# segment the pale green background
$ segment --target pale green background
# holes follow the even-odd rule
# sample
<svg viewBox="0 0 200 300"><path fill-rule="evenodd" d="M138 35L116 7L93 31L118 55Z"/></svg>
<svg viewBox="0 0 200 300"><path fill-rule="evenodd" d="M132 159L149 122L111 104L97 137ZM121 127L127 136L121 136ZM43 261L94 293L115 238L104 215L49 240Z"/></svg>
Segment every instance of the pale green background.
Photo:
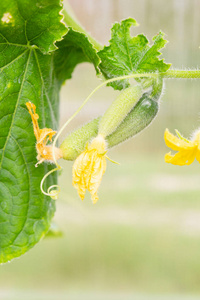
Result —
<svg viewBox="0 0 200 300"><path fill-rule="evenodd" d="M163 134L166 127L173 131L175 127L187 137L200 124L199 113L200 109L199 80L167 80L161 103L159 115L152 125L138 136L109 152L111 158L120 162L120 166L109 163L99 191L100 200L96 205L92 205L89 194L82 203L71 184L71 171L72 163L62 162L63 172L60 178L61 195L57 203L57 211L54 219L65 235L61 238L44 240L24 256L0 267L0 300L27 299L41 300L46 299L72 300L141 299L200 299L200 170L197 162L187 167L176 167L164 163L164 155L168 150L164 143ZM108 44L111 24L127 17L134 17L141 25L131 33L146 33L149 39L161 30L166 33L166 37L170 42L163 52L167 62L172 62L174 68L195 68L199 67L200 23L200 0L194 0L82 0L70 0L71 4L80 21L91 34L104 44ZM63 86L61 97L61 124L71 115L86 97L100 82L95 76L93 65L83 64L75 70L72 81ZM74 128L103 113L118 93L111 88L105 87L98 92L69 127L65 134Z"/></svg>

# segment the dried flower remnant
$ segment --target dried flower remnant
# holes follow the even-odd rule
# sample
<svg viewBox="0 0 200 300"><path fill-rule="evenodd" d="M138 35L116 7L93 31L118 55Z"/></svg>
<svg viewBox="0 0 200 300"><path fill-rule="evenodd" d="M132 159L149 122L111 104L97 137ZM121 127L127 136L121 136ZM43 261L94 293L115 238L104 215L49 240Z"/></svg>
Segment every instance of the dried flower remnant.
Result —
<svg viewBox="0 0 200 300"><path fill-rule="evenodd" d="M39 116L36 112L36 106L32 103L27 101L26 105L31 116L33 124L34 133L36 138L37 143L36 141L37 158L38 162L36 165L40 164L45 161L53 162L53 147L51 144L47 146L48 141L52 142L52 138L56 133L57 132L49 128L40 129L38 123ZM60 158L62 158L62 152L59 148L55 147L54 152L55 150L55 156L56 160Z"/></svg>

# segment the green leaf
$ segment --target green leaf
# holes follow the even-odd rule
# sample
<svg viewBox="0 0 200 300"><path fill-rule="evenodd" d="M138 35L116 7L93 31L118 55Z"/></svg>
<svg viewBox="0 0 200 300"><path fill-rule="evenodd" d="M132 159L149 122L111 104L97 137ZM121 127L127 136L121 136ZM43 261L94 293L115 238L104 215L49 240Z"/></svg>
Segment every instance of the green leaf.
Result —
<svg viewBox="0 0 200 300"><path fill-rule="evenodd" d="M0 3L0 101L0 263L6 262L23 254L36 244L45 234L48 230L55 210L55 201L40 192L40 183L42 178L53 166L45 164L35 167L36 159L35 138L31 118L25 105L28 100L36 105L39 117L39 124L40 128L48 127L56 130L58 123L58 100L59 84L53 68L53 61L54 51L49 55L42 54L56 49L55 42L61 39L63 33L67 31L63 26L60 13L61 7L58 0L42 0L38 1L28 0L5 0ZM44 189L57 182L56 174L46 180Z"/></svg>
<svg viewBox="0 0 200 300"><path fill-rule="evenodd" d="M153 38L153 44L151 47L147 38L142 34L132 37L130 34L130 26L137 26L137 22L133 19L129 18L129 19L124 20L120 23L115 23L111 30L111 36L110 45L106 47L102 50L97 53L101 59L100 68L103 74L107 79L120 76L132 74L136 72L138 73L157 72L164 72L168 70L171 65L164 63L163 59L159 59L160 54L159 49L163 48L167 41L163 39L164 34L161 32ZM122 81L118 81L110 84L116 89L120 90L129 86L128 80L124 80Z"/></svg>
<svg viewBox="0 0 200 300"><path fill-rule="evenodd" d="M1 44L5 44L24 45L24 46L31 45L38 48L45 54L52 51L56 50L55 42L62 39L62 35L66 34L67 30L65 26L61 21L63 17L60 12L62 7L59 0L4 0L0 2L0 37Z"/></svg>
<svg viewBox="0 0 200 300"><path fill-rule="evenodd" d="M100 60L95 49L93 45L85 34L74 30L69 26L69 30L66 36L59 42L55 45L60 49L55 52L54 64L57 76L61 83L68 79L72 78L72 74L77 64L84 62L88 62L93 63L96 70L97 76L100 72L99 67Z"/></svg>

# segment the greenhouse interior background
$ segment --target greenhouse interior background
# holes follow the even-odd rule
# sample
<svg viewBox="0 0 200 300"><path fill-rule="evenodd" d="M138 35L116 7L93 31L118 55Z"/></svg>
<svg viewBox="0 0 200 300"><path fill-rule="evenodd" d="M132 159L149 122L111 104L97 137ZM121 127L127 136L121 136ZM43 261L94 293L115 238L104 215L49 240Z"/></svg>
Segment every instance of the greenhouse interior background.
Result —
<svg viewBox="0 0 200 300"><path fill-rule="evenodd" d="M22 300L65 299L74 300L85 299L89 300L154 299L200 299L200 167L197 161L189 166L176 166L164 163L164 155L169 151L164 142L164 132L167 127L172 133L176 128L186 137L190 136L191 132L200 126L200 80L167 79L161 101L159 113L153 124L132 139L110 150L109 157L120 163L120 166L107 161L107 170L103 178L99 191L99 202L93 206L88 192L82 203L72 185L72 162L61 162L63 170L59 178L61 192L57 205L54 221L63 234L56 238L45 238L29 252L8 264L2 265L0 269L0 300ZM169 42L162 52L166 62L172 63L172 68L183 69L195 69L199 67L200 47L200 0L68 0L77 18L87 31L103 45L108 45L110 37L110 29L113 23L129 17L135 18L141 26L130 29L133 35L144 33L150 39L161 30L166 34L166 38ZM60 106L60 126L70 117L94 88L102 82L96 75L93 65L84 62L76 68L71 79L62 87ZM60 140L75 128L102 114L119 93L110 87L102 87L66 129Z"/></svg>

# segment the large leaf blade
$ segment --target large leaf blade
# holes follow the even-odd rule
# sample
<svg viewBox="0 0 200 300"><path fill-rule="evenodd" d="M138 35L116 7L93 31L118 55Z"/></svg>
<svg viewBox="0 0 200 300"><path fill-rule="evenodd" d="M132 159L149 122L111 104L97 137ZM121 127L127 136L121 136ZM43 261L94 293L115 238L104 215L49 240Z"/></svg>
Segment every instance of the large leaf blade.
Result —
<svg viewBox="0 0 200 300"><path fill-rule="evenodd" d="M77 31L70 27L69 28L68 32L65 36L62 41L57 42L58 51L56 51L54 61L56 74L61 83L62 83L66 80L71 78L74 70L77 65L84 62L88 62L93 64L95 68L97 75L101 74L99 68L100 59L98 55L96 50L91 42L85 34Z"/></svg>
<svg viewBox="0 0 200 300"><path fill-rule="evenodd" d="M62 8L59 0L12 0L5 0L0 2L0 34L5 44L23 45L25 46L30 45L39 48L41 52L45 54L52 51L56 50L58 48L55 45L56 41L61 40L63 35L67 32L66 26L62 22L63 17L60 12Z"/></svg>
<svg viewBox="0 0 200 300"><path fill-rule="evenodd" d="M63 33L63 24L60 23L60 15L57 9L57 28L61 25L61 30L52 40L52 33L47 41L47 45L43 46L43 39L37 45L37 47L31 45L31 42L26 40L25 27L26 20L18 18L18 11L16 9L16 4L22 8L24 12L29 9L30 1L6 1L0 4L1 23L0 28L0 88L1 92L0 97L0 263L8 261L23 254L36 244L44 235L48 231L55 209L55 205L54 200L42 194L40 188L40 183L42 178L53 166L44 164L35 169L36 159L35 138L32 125L31 118L25 105L26 101L31 101L36 105L38 113L40 117L39 122L40 128L47 127L56 129L58 122L58 98L59 86L58 81L55 75L53 64L53 53L50 55L45 55L41 52L53 51L55 42L60 39ZM56 175L52 175L46 180L44 189L57 182ZM36 2L41 4L43 9L53 3L50 0ZM13 14L11 19L6 19L5 13ZM58 1L53 1L57 6L61 9ZM31 1L31 5L36 4L35 1ZM17 43L16 36L20 37ZM16 19L13 18L16 11ZM11 23L12 18L15 22ZM9 28L10 36L8 33Z"/></svg>

